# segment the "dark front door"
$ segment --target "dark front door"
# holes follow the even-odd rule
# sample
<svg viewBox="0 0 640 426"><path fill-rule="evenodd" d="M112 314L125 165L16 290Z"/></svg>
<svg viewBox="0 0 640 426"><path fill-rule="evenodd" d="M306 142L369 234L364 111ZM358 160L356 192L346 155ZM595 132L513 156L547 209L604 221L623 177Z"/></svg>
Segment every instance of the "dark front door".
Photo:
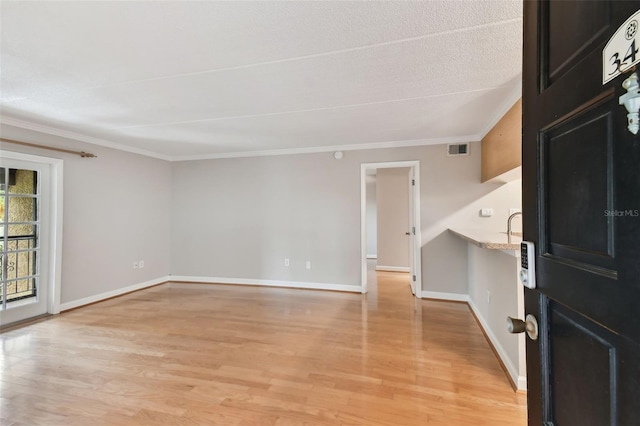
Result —
<svg viewBox="0 0 640 426"><path fill-rule="evenodd" d="M632 69L603 85L603 49L609 39L628 18L640 9L640 2L595 1L525 1L523 96L523 198L524 238L535 243L537 289L525 291L525 310L536 317L540 327L538 340L527 339L529 425L562 426L640 426L640 134L634 135L627 130L626 109L618 104L618 97L626 92L621 84L631 73ZM619 57L632 61L632 56L640 53L631 47Z"/></svg>

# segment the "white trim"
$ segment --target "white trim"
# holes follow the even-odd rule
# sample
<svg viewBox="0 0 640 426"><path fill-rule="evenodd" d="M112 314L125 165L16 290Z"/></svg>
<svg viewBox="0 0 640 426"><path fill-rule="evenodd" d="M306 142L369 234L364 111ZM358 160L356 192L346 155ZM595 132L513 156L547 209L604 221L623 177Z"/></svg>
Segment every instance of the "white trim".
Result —
<svg viewBox="0 0 640 426"><path fill-rule="evenodd" d="M5 116L0 116L0 123L11 126L74 140L118 150L168 161L189 161L213 159L238 158L287 155L320 153L329 152L409 147L455 143L475 142L482 140L482 134L477 134L452 137L394 141L388 141L372 143L308 147L239 152L233 152L176 156L172 156L134 147L79 133Z"/></svg>
<svg viewBox="0 0 640 426"><path fill-rule="evenodd" d="M146 150L132 147L122 144L74 132L64 130L53 127L21 120L5 116L0 116L0 123L6 125L34 131L51 135L79 141L91 144L105 147L127 152L155 158L167 161L171 161L171 157L169 156Z"/></svg>
<svg viewBox="0 0 640 426"><path fill-rule="evenodd" d="M366 184L367 169L365 164L361 164L361 176L360 181L361 191L361 198L360 202L361 206L361 226L360 235L361 245L360 249L361 259L361 284L360 282L361 293L367 293L367 280L368 268L366 256L366 245L367 225L366 227L367 219L367 215Z"/></svg>
<svg viewBox="0 0 640 426"><path fill-rule="evenodd" d="M377 254L368 254L366 255L367 259L377 259Z"/></svg>
<svg viewBox="0 0 640 426"><path fill-rule="evenodd" d="M350 285L308 282L289 281L279 280L271 280L240 278L218 277L190 276L175 276L171 275L169 279L172 283L179 282L207 284L220 284L243 285L258 286L279 287L305 289L326 290L350 292L360 292L360 287L356 285Z"/></svg>
<svg viewBox="0 0 640 426"><path fill-rule="evenodd" d="M383 162L377 163L362 163L360 177L361 197L361 228L360 233L361 247L361 282L360 286L362 294L367 292L367 271L366 236L367 232L366 225L366 183L367 171L372 169L389 168L411 168L414 172L415 185L414 214L414 222L416 230L416 234L414 240L414 249L418 255L418 262L415 262L415 269L414 274L416 275L415 288L415 295L419 299L422 288L421 251L421 233L420 169L420 160L411 160L409 161Z"/></svg>
<svg viewBox="0 0 640 426"><path fill-rule="evenodd" d="M34 162L42 164L51 164L61 162L63 161L60 159L38 155L28 154L20 152L4 149L0 149L2 153L1 157L11 159L26 161Z"/></svg>
<svg viewBox="0 0 640 426"><path fill-rule="evenodd" d="M170 161L186 161L214 159L254 157L319 153L341 151L347 151L377 149L396 148L444 144L451 143L468 143L480 141L482 137L478 134L453 137L424 139L397 141L391 141L371 143L340 145L300 148L280 149L256 151L222 153L216 154L210 154L179 156L172 157Z"/></svg>
<svg viewBox="0 0 640 426"><path fill-rule="evenodd" d="M114 297L119 296L123 294L168 282L170 278L169 276L164 276L155 279L106 292L61 304L60 309L61 312L79 307L85 305L97 302Z"/></svg>
<svg viewBox="0 0 640 426"><path fill-rule="evenodd" d="M361 165L364 170L376 169L385 168L410 168L415 166L419 166L419 160L411 160L409 161L396 161L390 162L368 163L362 163Z"/></svg>
<svg viewBox="0 0 640 426"><path fill-rule="evenodd" d="M481 314L479 310L469 297L468 304L474 313L485 333L488 337L500 358L507 369L513 383L515 383L518 390L527 390L526 377L522 376L519 376L519 372L517 368L509 357L497 338L492 331L487 322Z"/></svg>
<svg viewBox="0 0 640 426"><path fill-rule="evenodd" d="M516 386L518 390L525 391L527 390L527 380L526 376L518 376Z"/></svg>
<svg viewBox="0 0 640 426"><path fill-rule="evenodd" d="M396 272L407 272L405 273L411 272L410 267L387 266L377 266L376 265L375 270L379 271Z"/></svg>
<svg viewBox="0 0 640 426"><path fill-rule="evenodd" d="M51 191L50 204L51 218L50 233L51 237L50 246L50 267L49 276L51 276L53 292L50 299L49 310L50 314L56 314L60 313L60 307L62 276L63 214L63 204L64 196L63 191L64 185L63 160L57 160L51 163L50 177L51 181Z"/></svg>
<svg viewBox="0 0 640 426"><path fill-rule="evenodd" d="M414 211L414 225L416 229L416 234L414 240L415 259L414 264L416 279L415 289L417 297L421 298L422 290L422 258L421 254L422 244L421 209L421 183L420 162L418 161L414 168L413 180L415 178L414 201L413 199Z"/></svg>
<svg viewBox="0 0 640 426"><path fill-rule="evenodd" d="M425 291L421 291L421 298L425 299L433 299L447 301L469 302L469 296L466 294L453 293L443 292Z"/></svg>
<svg viewBox="0 0 640 426"><path fill-rule="evenodd" d="M49 232L50 236L49 249L48 280L50 281L48 291L47 312L51 314L56 314L60 312L60 302L62 277L63 217L63 187L64 189L63 171L64 161L61 159L6 150L0 150L0 157L9 159L25 161L42 164L46 164L50 166L49 175L50 182L49 189Z"/></svg>

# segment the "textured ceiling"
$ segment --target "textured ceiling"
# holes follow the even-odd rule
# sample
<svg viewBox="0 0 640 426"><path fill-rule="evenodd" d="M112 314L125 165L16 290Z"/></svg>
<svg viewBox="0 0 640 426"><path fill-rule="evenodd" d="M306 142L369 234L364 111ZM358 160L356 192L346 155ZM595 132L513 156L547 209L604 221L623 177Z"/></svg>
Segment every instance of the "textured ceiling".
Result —
<svg viewBox="0 0 640 426"><path fill-rule="evenodd" d="M228 2L182 1L156 2L82 1L0 1L0 105L3 123L54 132L104 145L117 144L131 150L173 159L240 155L262 151L319 150L342 146L397 146L479 138L516 99L521 79L522 1L328 2Z"/></svg>

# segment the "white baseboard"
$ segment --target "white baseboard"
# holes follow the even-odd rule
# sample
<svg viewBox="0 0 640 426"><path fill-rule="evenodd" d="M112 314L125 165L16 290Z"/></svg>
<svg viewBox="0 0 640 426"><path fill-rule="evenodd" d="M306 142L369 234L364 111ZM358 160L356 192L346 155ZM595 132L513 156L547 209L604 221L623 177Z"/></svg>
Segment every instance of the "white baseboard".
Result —
<svg viewBox="0 0 640 426"><path fill-rule="evenodd" d="M164 283L169 281L170 277L168 276L164 276L152 280L106 292L69 302L63 303L59 306L61 312L79 307L85 305L97 302L138 290Z"/></svg>
<svg viewBox="0 0 640 426"><path fill-rule="evenodd" d="M452 301L469 302L469 296L466 294L450 293L444 292L424 291L424 290L420 292L420 298L435 299L439 300Z"/></svg>
<svg viewBox="0 0 640 426"><path fill-rule="evenodd" d="M485 333L488 337L503 363L506 368L507 369L513 383L515 383L518 390L527 390L526 376L519 376L518 370L506 353L506 352L489 326L487 322L471 299L469 299L468 304L474 313Z"/></svg>
<svg viewBox="0 0 640 426"><path fill-rule="evenodd" d="M527 380L526 376L518 376L517 385L517 389L522 391L526 391L527 389Z"/></svg>
<svg viewBox="0 0 640 426"><path fill-rule="evenodd" d="M374 269L378 271L399 272L410 272L410 268L408 267L387 266L383 266L377 265Z"/></svg>
<svg viewBox="0 0 640 426"><path fill-rule="evenodd" d="M368 259L377 259L377 254L367 254L366 257Z"/></svg>
<svg viewBox="0 0 640 426"><path fill-rule="evenodd" d="M348 285L323 283L288 281L252 279L239 278L217 277L187 276L170 276L169 279L172 282L180 282L206 284L225 284L242 285L263 286L322 290L352 292L360 293L363 288L359 285Z"/></svg>

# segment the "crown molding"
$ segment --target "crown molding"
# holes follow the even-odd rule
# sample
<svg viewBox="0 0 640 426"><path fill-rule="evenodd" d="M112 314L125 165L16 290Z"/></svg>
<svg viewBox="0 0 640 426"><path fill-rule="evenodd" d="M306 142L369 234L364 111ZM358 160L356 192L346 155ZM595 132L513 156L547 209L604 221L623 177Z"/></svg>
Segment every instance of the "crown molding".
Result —
<svg viewBox="0 0 640 426"><path fill-rule="evenodd" d="M0 116L0 123L6 125L60 137L114 149L150 157L167 161L172 161L171 157L151 151L136 148L87 135L60 129L53 127L4 116Z"/></svg>
<svg viewBox="0 0 640 426"><path fill-rule="evenodd" d="M425 139L401 141L395 141L372 143L327 146L321 147L312 147L268 150L224 153L181 156L172 157L172 161L189 161L215 159L242 158L251 157L273 156L320 153L340 151L348 151L378 149L399 148L455 143L474 142L482 140L479 134L456 137Z"/></svg>
<svg viewBox="0 0 640 426"><path fill-rule="evenodd" d="M454 137L382 142L370 143L282 149L240 152L177 156L170 156L151 151L140 149L94 137L53 127L4 116L0 116L0 123L6 125L87 143L167 161L188 161L272 156L321 153L330 152L398 148L481 141L482 136L477 134Z"/></svg>

